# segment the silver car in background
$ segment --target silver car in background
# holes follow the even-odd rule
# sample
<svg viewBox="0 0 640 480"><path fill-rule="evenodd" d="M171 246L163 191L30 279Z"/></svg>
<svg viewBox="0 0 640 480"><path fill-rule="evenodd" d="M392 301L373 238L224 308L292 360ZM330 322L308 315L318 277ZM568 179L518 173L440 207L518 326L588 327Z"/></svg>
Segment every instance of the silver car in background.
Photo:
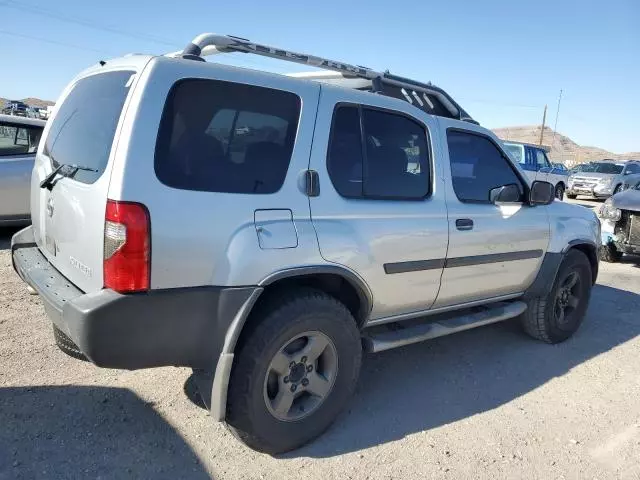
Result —
<svg viewBox="0 0 640 480"><path fill-rule="evenodd" d="M594 198L607 198L621 191L625 176L640 173L640 162L635 161L621 162L616 162L604 160L589 163L582 171L573 174L569 177L568 186L566 193L568 198L575 198L579 195L588 196Z"/></svg>
<svg viewBox="0 0 640 480"><path fill-rule="evenodd" d="M43 120L1 114L0 119L0 226L28 224L30 220L30 182L35 156L45 123Z"/></svg>

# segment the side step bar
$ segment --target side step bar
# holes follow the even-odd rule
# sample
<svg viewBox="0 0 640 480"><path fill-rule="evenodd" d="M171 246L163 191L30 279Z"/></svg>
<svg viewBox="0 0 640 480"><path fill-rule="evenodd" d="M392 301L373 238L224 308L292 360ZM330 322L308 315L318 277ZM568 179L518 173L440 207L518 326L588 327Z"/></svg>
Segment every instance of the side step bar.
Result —
<svg viewBox="0 0 640 480"><path fill-rule="evenodd" d="M400 324L390 324L399 327L394 330L384 329L366 333L363 337L363 347L366 352L379 352L463 331L513 318L523 313L528 305L522 301L513 301L493 304L482 309L460 315L426 323L420 323L405 327Z"/></svg>

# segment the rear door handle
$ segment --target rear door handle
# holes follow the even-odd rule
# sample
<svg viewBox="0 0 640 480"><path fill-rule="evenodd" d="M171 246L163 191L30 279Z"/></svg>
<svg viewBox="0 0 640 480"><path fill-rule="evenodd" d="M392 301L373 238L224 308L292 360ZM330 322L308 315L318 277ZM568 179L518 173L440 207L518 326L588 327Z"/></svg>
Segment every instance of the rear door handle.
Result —
<svg viewBox="0 0 640 480"><path fill-rule="evenodd" d="M456 228L461 231L465 231L472 230L474 225L473 220L464 218L462 219L457 219L456 222Z"/></svg>

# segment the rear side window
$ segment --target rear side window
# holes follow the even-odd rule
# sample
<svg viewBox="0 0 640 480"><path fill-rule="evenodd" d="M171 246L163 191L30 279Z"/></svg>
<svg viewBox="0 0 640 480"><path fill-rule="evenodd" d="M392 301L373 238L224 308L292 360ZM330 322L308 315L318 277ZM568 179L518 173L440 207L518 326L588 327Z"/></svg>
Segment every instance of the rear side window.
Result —
<svg viewBox="0 0 640 480"><path fill-rule="evenodd" d="M429 152L425 127L403 115L375 109L363 108L356 106L339 106L334 113L327 163L332 183L341 196L353 198L408 199L422 199L430 193Z"/></svg>
<svg viewBox="0 0 640 480"><path fill-rule="evenodd" d="M38 126L5 124L0 123L0 157L16 155L34 154L36 152L43 128Z"/></svg>
<svg viewBox="0 0 640 480"><path fill-rule="evenodd" d="M510 184L518 185L523 195L523 187L510 162L495 145L486 137L468 132L453 130L447 130L447 137L453 186L456 195L461 202L489 203L490 189Z"/></svg>
<svg viewBox="0 0 640 480"><path fill-rule="evenodd" d="M134 72L128 71L116 71L94 75L79 81L58 109L46 139L43 151L51 160L55 168L60 164L76 165L89 168L96 171L79 170L74 176L74 180L85 183L92 183L100 177L105 169L114 139L115 131L129 90L130 80Z"/></svg>
<svg viewBox="0 0 640 480"><path fill-rule="evenodd" d="M299 97L293 93L261 87L214 80L191 79L178 82L171 90L164 109L156 146L155 169L158 179L168 186L179 189L214 192L254 194L267 194L276 192L282 187L290 162L297 130L301 104Z"/></svg>

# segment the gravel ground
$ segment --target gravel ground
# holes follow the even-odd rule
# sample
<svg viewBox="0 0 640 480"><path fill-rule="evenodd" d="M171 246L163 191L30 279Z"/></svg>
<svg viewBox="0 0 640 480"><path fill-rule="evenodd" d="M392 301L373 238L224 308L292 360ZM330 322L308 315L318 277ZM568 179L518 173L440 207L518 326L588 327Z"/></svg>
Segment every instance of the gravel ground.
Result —
<svg viewBox="0 0 640 480"><path fill-rule="evenodd" d="M433 341L366 357L356 395L349 408L323 437L301 450L275 458L246 449L183 393L190 388L188 368L161 368L134 372L102 369L66 356L54 344L52 333L38 297L30 296L10 266L8 246L11 231L0 231L0 478L211 478L222 479L443 478L640 479L640 258L627 258L619 265L604 264L583 327L569 342L551 347L525 337L514 322L498 324Z"/></svg>

